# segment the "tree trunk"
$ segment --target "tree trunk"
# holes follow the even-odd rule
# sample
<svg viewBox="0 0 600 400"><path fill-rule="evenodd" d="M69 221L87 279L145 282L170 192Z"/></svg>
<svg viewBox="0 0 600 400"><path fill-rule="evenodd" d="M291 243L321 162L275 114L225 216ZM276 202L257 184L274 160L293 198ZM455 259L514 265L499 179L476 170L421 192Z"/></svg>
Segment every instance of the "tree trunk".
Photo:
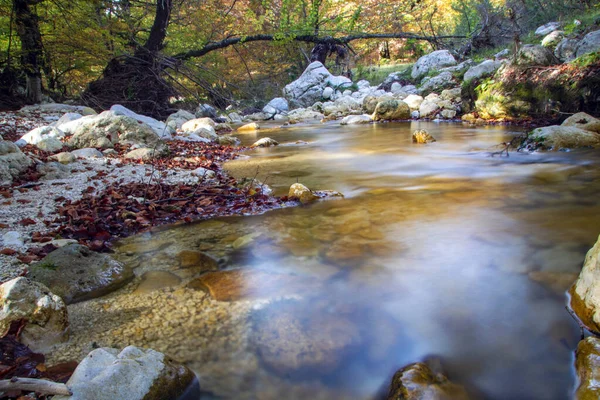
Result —
<svg viewBox="0 0 600 400"><path fill-rule="evenodd" d="M42 80L41 69L44 65L42 37L39 28L39 21L37 16L31 7L43 1L44 0L13 0L13 5L15 12L15 21L17 32L21 41L21 49L22 53L21 60L22 67L26 75L27 102L31 103L38 103L42 101Z"/></svg>
<svg viewBox="0 0 600 400"><path fill-rule="evenodd" d="M157 0L157 4L155 17L153 25L151 29L149 37L143 48L152 53L162 50L166 36L173 4L171 0Z"/></svg>

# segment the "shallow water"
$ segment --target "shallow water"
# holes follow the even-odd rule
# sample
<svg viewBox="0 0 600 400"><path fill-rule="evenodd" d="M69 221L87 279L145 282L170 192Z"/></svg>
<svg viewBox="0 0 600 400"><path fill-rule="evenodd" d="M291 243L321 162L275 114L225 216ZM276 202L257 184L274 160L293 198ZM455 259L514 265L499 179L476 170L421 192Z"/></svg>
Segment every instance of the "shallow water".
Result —
<svg viewBox="0 0 600 400"><path fill-rule="evenodd" d="M474 399L568 399L574 384L572 361L580 331L564 308L564 292L580 270L585 254L600 233L600 157L590 151L558 152L532 155L511 153L509 157L490 157L488 148L518 133L507 127L466 127L461 124L392 123L342 127L336 124L295 126L240 135L245 145L267 135L283 144L275 148L257 149L224 167L236 177L255 176L283 196L297 180L313 189L329 189L343 192L346 198L324 201L308 206L278 210L260 216L228 218L174 227L123 241L119 257L140 266L136 274L162 269L177 275L172 281L183 284L201 273L182 269L173 260L181 250L201 250L220 260L220 268L260 272L259 279L247 278L244 300L231 303L232 309L216 316L215 331L194 330L193 321L176 333L144 340L142 344L179 356L198 372L203 389L217 398L330 398L369 399L384 391L392 374L403 365L437 356L453 381L465 385ZM425 146L411 143L411 131L425 128L439 141ZM217 305L195 309L195 315L209 315ZM231 345L216 340L224 335L235 335ZM161 285L145 284L153 290Z"/></svg>

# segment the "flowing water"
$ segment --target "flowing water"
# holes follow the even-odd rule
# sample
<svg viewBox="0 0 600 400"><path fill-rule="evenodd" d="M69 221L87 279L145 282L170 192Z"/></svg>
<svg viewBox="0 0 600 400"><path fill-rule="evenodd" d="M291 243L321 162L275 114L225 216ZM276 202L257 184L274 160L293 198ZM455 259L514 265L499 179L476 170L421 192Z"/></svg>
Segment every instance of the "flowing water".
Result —
<svg viewBox="0 0 600 400"><path fill-rule="evenodd" d="M392 374L402 366L433 357L440 360L451 380L464 385L474 399L568 399L575 381L572 366L579 330L565 309L565 291L576 278L585 255L600 233L600 156L589 150L491 157L487 149L519 133L507 127L468 127L461 124L394 123L345 127L334 124L294 126L240 135L245 145L267 135L281 143L277 148L257 149L224 167L235 177L253 176L271 186L277 195L285 195L290 185L298 181L313 189L328 189L342 192L346 198L321 201L308 206L276 210L260 216L226 218L173 227L122 241L118 257L139 267L138 274L161 270L148 292L132 289L100 301L107 310L127 297L130 319L101 330L114 333L111 344L141 344L166 352L187 363L197 372L208 398L247 399L373 399L386 389ZM209 286L187 283L203 271L182 268L181 251L202 251L219 260L219 269L241 271L232 282L215 279L212 295L230 301L216 301L203 292ZM425 128L438 142L421 146L411 142L411 131ZM153 330L157 314L168 321ZM160 286L172 286L165 292L150 292ZM99 316L93 324L106 324ZM232 285L238 289L231 298Z"/></svg>

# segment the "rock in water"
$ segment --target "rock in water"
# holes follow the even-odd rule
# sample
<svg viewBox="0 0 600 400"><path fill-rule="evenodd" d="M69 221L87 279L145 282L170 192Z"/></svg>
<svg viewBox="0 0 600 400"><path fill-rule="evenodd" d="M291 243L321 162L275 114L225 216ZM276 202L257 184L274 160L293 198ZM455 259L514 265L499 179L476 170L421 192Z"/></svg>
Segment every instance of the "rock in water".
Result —
<svg viewBox="0 0 600 400"><path fill-rule="evenodd" d="M352 85L352 81L346 77L340 76L334 76L325 68L321 62L315 61L309 65L300 77L295 81L285 86L283 93L286 98L290 101L290 105L297 107L308 107L321 100L324 89L328 86L336 90L342 90Z"/></svg>
<svg viewBox="0 0 600 400"><path fill-rule="evenodd" d="M584 265L577 280L569 290L570 298L569 306L575 313L580 320L589 330L600 331L600 237L593 247L588 252L585 258Z"/></svg>
<svg viewBox="0 0 600 400"><path fill-rule="evenodd" d="M72 396L54 396L52 400L169 400L182 398L191 399L201 398L199 384L193 373L188 368L173 361L163 354L150 349L142 349L132 346L128 346L120 352L116 349L108 348L100 348L93 351L80 363L67 383L73 394Z"/></svg>
<svg viewBox="0 0 600 400"><path fill-rule="evenodd" d="M576 358L575 362L576 372L578 379L578 386L576 389L574 399L579 400L587 400L598 399L600 395L600 385L597 383L600 382L600 340L596 337L591 336L579 342L576 352Z"/></svg>
<svg viewBox="0 0 600 400"><path fill-rule="evenodd" d="M258 123L254 122L242 126L237 129L238 132L253 132L260 129L260 125Z"/></svg>
<svg viewBox="0 0 600 400"><path fill-rule="evenodd" d="M424 144L429 143L436 142L436 139L432 136L425 130L417 130L413 132L412 137L412 141L415 143Z"/></svg>
<svg viewBox="0 0 600 400"><path fill-rule="evenodd" d="M279 143L273 139L267 137L263 138L262 138L254 143L250 147L254 148L257 147L268 147L275 146L279 145Z"/></svg>
<svg viewBox="0 0 600 400"><path fill-rule="evenodd" d="M46 285L55 293L62 297L66 304L70 304L104 295L121 287L133 279L134 275L131 268L113 259L106 254L95 253L86 247L76 244L70 244L54 251L39 262L30 266L30 278Z"/></svg>
<svg viewBox="0 0 600 400"><path fill-rule="evenodd" d="M53 345L67 340L69 323L66 305L61 298L51 293L47 287L39 283L23 277L19 277L0 285L0 331L5 332L13 321L23 319L27 321L20 337L21 342L29 347L34 351L44 351Z"/></svg>
<svg viewBox="0 0 600 400"><path fill-rule="evenodd" d="M374 121L385 120L411 119L411 112L409 106L405 102L398 100L387 100L378 103L373 114L372 118Z"/></svg>
<svg viewBox="0 0 600 400"><path fill-rule="evenodd" d="M296 183L291 186L287 197L293 198L297 198L302 204L306 204L316 200L319 198L308 188L300 183Z"/></svg>
<svg viewBox="0 0 600 400"><path fill-rule="evenodd" d="M415 363L407 366L396 372L393 378L387 400L466 400L469 398L465 389L461 386L453 383L445 376L441 373L432 371L430 367L423 363Z"/></svg>
<svg viewBox="0 0 600 400"><path fill-rule="evenodd" d="M572 126L581 129L593 132L600 134L600 120L584 112L580 112L573 115L566 119L560 126Z"/></svg>
<svg viewBox="0 0 600 400"><path fill-rule="evenodd" d="M574 126L548 126L534 129L528 137L528 141L532 141L542 148L558 150L564 148L596 147L600 147L600 135L593 132L581 129Z"/></svg>

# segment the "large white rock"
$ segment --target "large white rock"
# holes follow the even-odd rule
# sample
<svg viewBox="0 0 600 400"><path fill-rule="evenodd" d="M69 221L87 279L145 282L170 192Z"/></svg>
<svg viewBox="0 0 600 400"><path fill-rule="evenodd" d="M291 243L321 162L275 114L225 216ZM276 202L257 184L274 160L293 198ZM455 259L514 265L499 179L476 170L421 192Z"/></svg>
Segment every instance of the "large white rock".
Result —
<svg viewBox="0 0 600 400"><path fill-rule="evenodd" d="M453 76L450 72L445 71L436 76L429 78L424 78L421 86L419 90L421 94L427 94L431 92L439 92L445 89L453 87L457 84Z"/></svg>
<svg viewBox="0 0 600 400"><path fill-rule="evenodd" d="M185 398L200 398L199 387L194 375L187 367L177 364L161 353L150 349L143 349L132 346L128 346L120 352L116 349L108 348L100 348L93 351L85 358L80 363L67 383L73 394L72 396L54 396L52 400L141 400L145 399L160 400L179 399L182 395L191 396Z"/></svg>
<svg viewBox="0 0 600 400"><path fill-rule="evenodd" d="M121 105L113 105L110 110L116 115L122 115L134 119L139 122L146 124L151 127L160 138L165 139L170 139L173 132L173 130L164 123L153 118L135 113L134 111L130 110L125 107Z"/></svg>
<svg viewBox="0 0 600 400"><path fill-rule="evenodd" d="M296 106L305 107L309 106L322 99L323 90L328 86L337 89L343 89L352 85L352 81L346 77L338 76L334 76L324 67L322 63L315 61L309 65L300 77L293 82L285 86L283 93L285 98L289 100L292 106Z"/></svg>
<svg viewBox="0 0 600 400"><path fill-rule="evenodd" d="M49 137L42 140L36 144L37 148L44 151L53 153L58 151L62 149L64 145L60 140L54 137Z"/></svg>
<svg viewBox="0 0 600 400"><path fill-rule="evenodd" d="M413 79L419 79L428 74L432 70L438 70L444 67L452 66L457 64L456 60L448 50L438 50L419 58L413 67L411 74Z"/></svg>
<svg viewBox="0 0 600 400"><path fill-rule="evenodd" d="M183 124L181 128L182 132L187 132L194 133L202 137L206 137L210 139L216 137L216 129L215 131L216 123L210 118L205 117L203 118L198 118L190 120Z"/></svg>
<svg viewBox="0 0 600 400"><path fill-rule="evenodd" d="M584 112L580 112L573 115L567 118L561 125L564 126L571 126L575 127L600 134L600 120Z"/></svg>
<svg viewBox="0 0 600 400"><path fill-rule="evenodd" d="M537 28L534 34L538 36L545 36L549 34L554 31L558 30L560 27L560 23L558 22L550 22Z"/></svg>
<svg viewBox="0 0 600 400"><path fill-rule="evenodd" d="M503 62L491 60L486 60L481 63L468 69L464 76L463 80L466 82L484 77L489 76L496 72Z"/></svg>
<svg viewBox="0 0 600 400"><path fill-rule="evenodd" d="M0 185L9 184L12 182L13 178L15 178L29 167L33 163L31 159L26 156L19 148L16 144L9 141L0 140Z"/></svg>
<svg viewBox="0 0 600 400"><path fill-rule="evenodd" d="M196 118L194 114L185 110L180 110L175 113L171 114L167 119L166 123L171 129L175 131L181 129L182 125L188 121Z"/></svg>
<svg viewBox="0 0 600 400"><path fill-rule="evenodd" d="M51 293L49 289L42 284L23 277L19 277L0 285L0 331L5 332L13 321L26 318L27 322L20 336L20 341L35 351L43 351L56 344L65 341L68 337L68 317L66 305L61 298Z"/></svg>
<svg viewBox="0 0 600 400"><path fill-rule="evenodd" d="M21 137L17 144L18 146L21 142L25 142L22 144L31 144L35 145L45 139L50 138L55 138L59 139L64 137L65 133L61 130L55 127L51 126L43 126L32 130Z"/></svg>
<svg viewBox="0 0 600 400"><path fill-rule="evenodd" d="M63 124L79 119L83 117L80 113L71 112L67 112L69 113L66 113L62 116L52 125L56 127L56 128L60 128Z"/></svg>
<svg viewBox="0 0 600 400"><path fill-rule="evenodd" d="M262 112L272 117L276 114L280 114L285 113L289 110L289 106L288 102L285 98L279 97L271 100L262 110Z"/></svg>
<svg viewBox="0 0 600 400"><path fill-rule="evenodd" d="M533 130L529 136L529 139L539 143L547 148L551 148L555 150L566 148L593 147L600 147L600 135L596 133L578 128L574 126L546 126L548 127L537 128Z"/></svg>
<svg viewBox="0 0 600 400"><path fill-rule="evenodd" d="M342 125L346 125L367 124L373 122L372 116L365 114L362 115L349 115L343 118L340 123Z"/></svg>
<svg viewBox="0 0 600 400"><path fill-rule="evenodd" d="M90 147L109 148L113 147L115 143L128 144L136 144L140 145L153 146L160 141L159 135L148 125L133 118L123 115L117 115L112 111L105 111L97 116L91 117L86 117L61 125L65 132L72 130L73 136L69 141L69 144L78 148Z"/></svg>
<svg viewBox="0 0 600 400"><path fill-rule="evenodd" d="M600 29L589 33L580 41L577 47L576 52L576 58L588 53L600 51Z"/></svg>
<svg viewBox="0 0 600 400"><path fill-rule="evenodd" d="M411 110L412 111L419 110L419 108L424 99L423 98L422 96L414 94L410 94L412 95L407 96L403 101L407 104Z"/></svg>

